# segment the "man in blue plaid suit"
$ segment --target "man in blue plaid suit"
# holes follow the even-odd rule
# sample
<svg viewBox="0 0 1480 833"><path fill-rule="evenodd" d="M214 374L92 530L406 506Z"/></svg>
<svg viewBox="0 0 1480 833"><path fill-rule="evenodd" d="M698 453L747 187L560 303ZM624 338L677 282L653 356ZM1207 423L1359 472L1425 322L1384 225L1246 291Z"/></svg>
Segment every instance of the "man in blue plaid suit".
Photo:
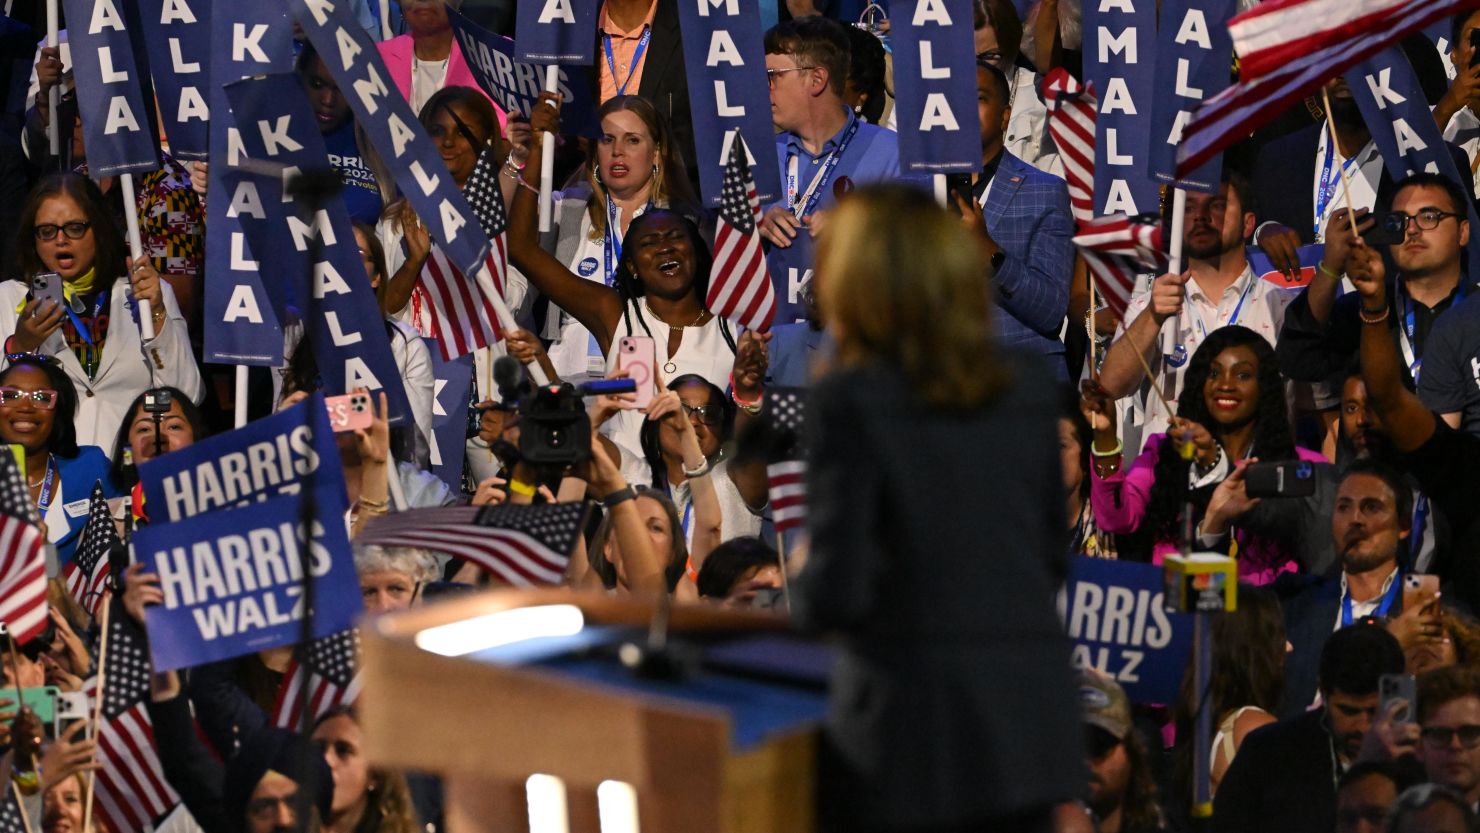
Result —
<svg viewBox="0 0 1480 833"><path fill-rule="evenodd" d="M1007 79L997 67L978 59L977 74L983 166L971 193L983 216L987 232L994 298L997 308L994 324L1000 342L1052 356L1051 363L1058 376L1068 379L1061 329L1066 315L1073 267L1073 222L1065 180L1036 169L1004 149L1003 137L1010 114Z"/></svg>

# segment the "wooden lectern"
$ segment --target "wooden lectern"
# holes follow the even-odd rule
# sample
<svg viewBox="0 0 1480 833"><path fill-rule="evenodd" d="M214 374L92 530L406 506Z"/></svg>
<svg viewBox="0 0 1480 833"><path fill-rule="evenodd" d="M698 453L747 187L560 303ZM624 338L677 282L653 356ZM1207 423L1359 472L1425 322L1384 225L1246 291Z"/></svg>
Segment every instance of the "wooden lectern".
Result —
<svg viewBox="0 0 1480 833"><path fill-rule="evenodd" d="M816 734L826 707L826 650L787 634L784 618L685 605L672 609L671 641L702 656L701 668L686 678L669 681L638 678L618 660L622 643L643 642L655 607L651 602L557 589L489 591L371 620L362 627L364 692L360 703L367 753L376 765L417 769L442 776L446 792L446 822L451 833L520 833L531 830L524 786L532 774L554 775L565 782L570 833L600 833L596 788L610 779L631 785L636 791L639 828L644 833L810 833L814 828Z"/></svg>

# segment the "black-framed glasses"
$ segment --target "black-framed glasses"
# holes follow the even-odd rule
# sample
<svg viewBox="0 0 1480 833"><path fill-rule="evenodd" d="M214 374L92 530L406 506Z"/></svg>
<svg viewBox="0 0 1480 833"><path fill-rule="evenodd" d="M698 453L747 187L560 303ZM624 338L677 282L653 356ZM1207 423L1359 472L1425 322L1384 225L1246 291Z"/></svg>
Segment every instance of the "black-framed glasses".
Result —
<svg viewBox="0 0 1480 833"><path fill-rule="evenodd" d="M41 389L29 391L10 386L0 386L0 407L10 407L28 398L35 407L45 410L51 410L56 407L58 394L54 389Z"/></svg>
<svg viewBox="0 0 1480 833"><path fill-rule="evenodd" d="M697 417L702 424L713 426L721 422L723 415L723 407L715 405L699 406L698 407L682 404L685 414L692 418Z"/></svg>
<svg viewBox="0 0 1480 833"><path fill-rule="evenodd" d="M1420 734L1423 741L1432 748L1442 748L1450 746L1453 739L1458 736L1461 746L1467 749L1472 749L1480 745L1480 725L1472 724L1468 724L1456 727L1448 727L1434 726L1422 728Z"/></svg>
<svg viewBox="0 0 1480 833"><path fill-rule="evenodd" d="M50 241L56 238L59 231L72 240L78 240L84 237L90 227L90 223L83 221L72 221L60 225L54 224L43 224L34 226L34 232L36 239L44 241Z"/></svg>
<svg viewBox="0 0 1480 833"><path fill-rule="evenodd" d="M1426 231L1435 229L1444 219L1452 217L1459 218L1465 216L1457 213L1447 212L1437 209L1423 209L1412 215L1401 212L1392 212L1388 214L1385 223L1389 225L1389 230L1402 233L1406 232L1410 221L1420 229Z"/></svg>
<svg viewBox="0 0 1480 833"><path fill-rule="evenodd" d="M800 67L786 68L767 69L766 73L768 80L768 85L772 88L774 88L779 76L791 72L797 72L815 69L817 66L798 66Z"/></svg>

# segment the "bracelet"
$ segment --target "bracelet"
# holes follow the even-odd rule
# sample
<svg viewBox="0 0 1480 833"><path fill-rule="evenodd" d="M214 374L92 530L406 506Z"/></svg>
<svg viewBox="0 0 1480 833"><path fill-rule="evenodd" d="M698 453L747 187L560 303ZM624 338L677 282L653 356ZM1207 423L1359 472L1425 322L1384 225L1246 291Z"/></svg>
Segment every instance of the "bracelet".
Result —
<svg viewBox="0 0 1480 833"><path fill-rule="evenodd" d="M1123 452L1123 442L1117 438L1117 443L1113 449L1106 451L1101 451L1096 448L1093 439L1089 448L1093 457L1104 458L1121 456Z"/></svg>
<svg viewBox="0 0 1480 833"><path fill-rule="evenodd" d="M1330 270L1326 265L1323 260L1319 260L1317 266L1318 271L1326 276L1336 280L1341 280L1341 275Z"/></svg>
<svg viewBox="0 0 1480 833"><path fill-rule="evenodd" d="M629 485L608 494L601 500L602 505L607 509L611 509L625 501L634 500L636 496L635 490Z"/></svg>
<svg viewBox="0 0 1480 833"><path fill-rule="evenodd" d="M1221 445L1215 445L1216 455L1212 463L1204 466L1200 463L1195 463L1199 476L1205 476L1216 468L1222 460L1223 456L1223 450Z"/></svg>
<svg viewBox="0 0 1480 833"><path fill-rule="evenodd" d="M706 459L704 463L696 469L690 469L686 466L682 466L682 471L687 479L692 479L708 475L717 463L717 459L713 460Z"/></svg>
<svg viewBox="0 0 1480 833"><path fill-rule="evenodd" d="M699 575L698 571L694 567L692 561L692 556L689 556L686 561L685 570L685 577L687 578L697 586Z"/></svg>
<svg viewBox="0 0 1480 833"><path fill-rule="evenodd" d="M1386 321L1389 316L1389 306L1385 304L1381 310L1373 311L1369 310L1364 307L1359 307L1359 317L1362 323L1370 325L1377 325Z"/></svg>
<svg viewBox="0 0 1480 833"><path fill-rule="evenodd" d="M39 791L41 779L41 765L35 762L33 770L24 772L18 768L12 771L11 778L14 783L21 793L28 796L33 795Z"/></svg>
<svg viewBox="0 0 1480 833"><path fill-rule="evenodd" d="M729 377L730 395L731 400L737 405L748 410L749 408L753 407L759 410L764 398L764 391L754 399L750 400L742 399L735 394L734 376L732 372Z"/></svg>
<svg viewBox="0 0 1480 833"><path fill-rule="evenodd" d="M511 479L509 483L509 489L512 493L527 497L533 497L537 492L537 486L525 483L516 479Z"/></svg>

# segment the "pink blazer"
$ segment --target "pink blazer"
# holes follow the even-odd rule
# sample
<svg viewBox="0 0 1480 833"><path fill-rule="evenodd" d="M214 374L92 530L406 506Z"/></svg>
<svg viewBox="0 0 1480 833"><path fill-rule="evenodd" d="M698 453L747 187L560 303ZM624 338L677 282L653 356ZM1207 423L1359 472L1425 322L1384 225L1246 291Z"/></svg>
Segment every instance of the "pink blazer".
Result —
<svg viewBox="0 0 1480 833"><path fill-rule="evenodd" d="M1155 478L1155 468L1165 433L1154 433L1147 438L1141 454L1129 465L1108 478L1101 478L1092 467L1091 506L1096 523L1101 530L1117 534L1127 534L1135 531L1144 520ZM1281 572L1298 572L1298 564L1279 543L1247 534L1243 529L1237 529L1236 536L1239 545L1238 568L1240 580L1259 585L1271 583ZM1179 550L1175 541L1162 540L1155 543L1153 551L1153 563L1161 564L1165 556ZM1296 447L1298 459L1313 462L1327 462L1319 453Z"/></svg>
<svg viewBox="0 0 1480 833"><path fill-rule="evenodd" d="M405 99L410 100L412 89L413 40L411 34L404 34L389 40L378 42L377 46L393 82ZM507 116L504 110L492 100L477 82L468 65L458 43L455 38L452 43L445 84L449 86L466 86L476 89L492 102L497 114L501 133L507 123Z"/></svg>

